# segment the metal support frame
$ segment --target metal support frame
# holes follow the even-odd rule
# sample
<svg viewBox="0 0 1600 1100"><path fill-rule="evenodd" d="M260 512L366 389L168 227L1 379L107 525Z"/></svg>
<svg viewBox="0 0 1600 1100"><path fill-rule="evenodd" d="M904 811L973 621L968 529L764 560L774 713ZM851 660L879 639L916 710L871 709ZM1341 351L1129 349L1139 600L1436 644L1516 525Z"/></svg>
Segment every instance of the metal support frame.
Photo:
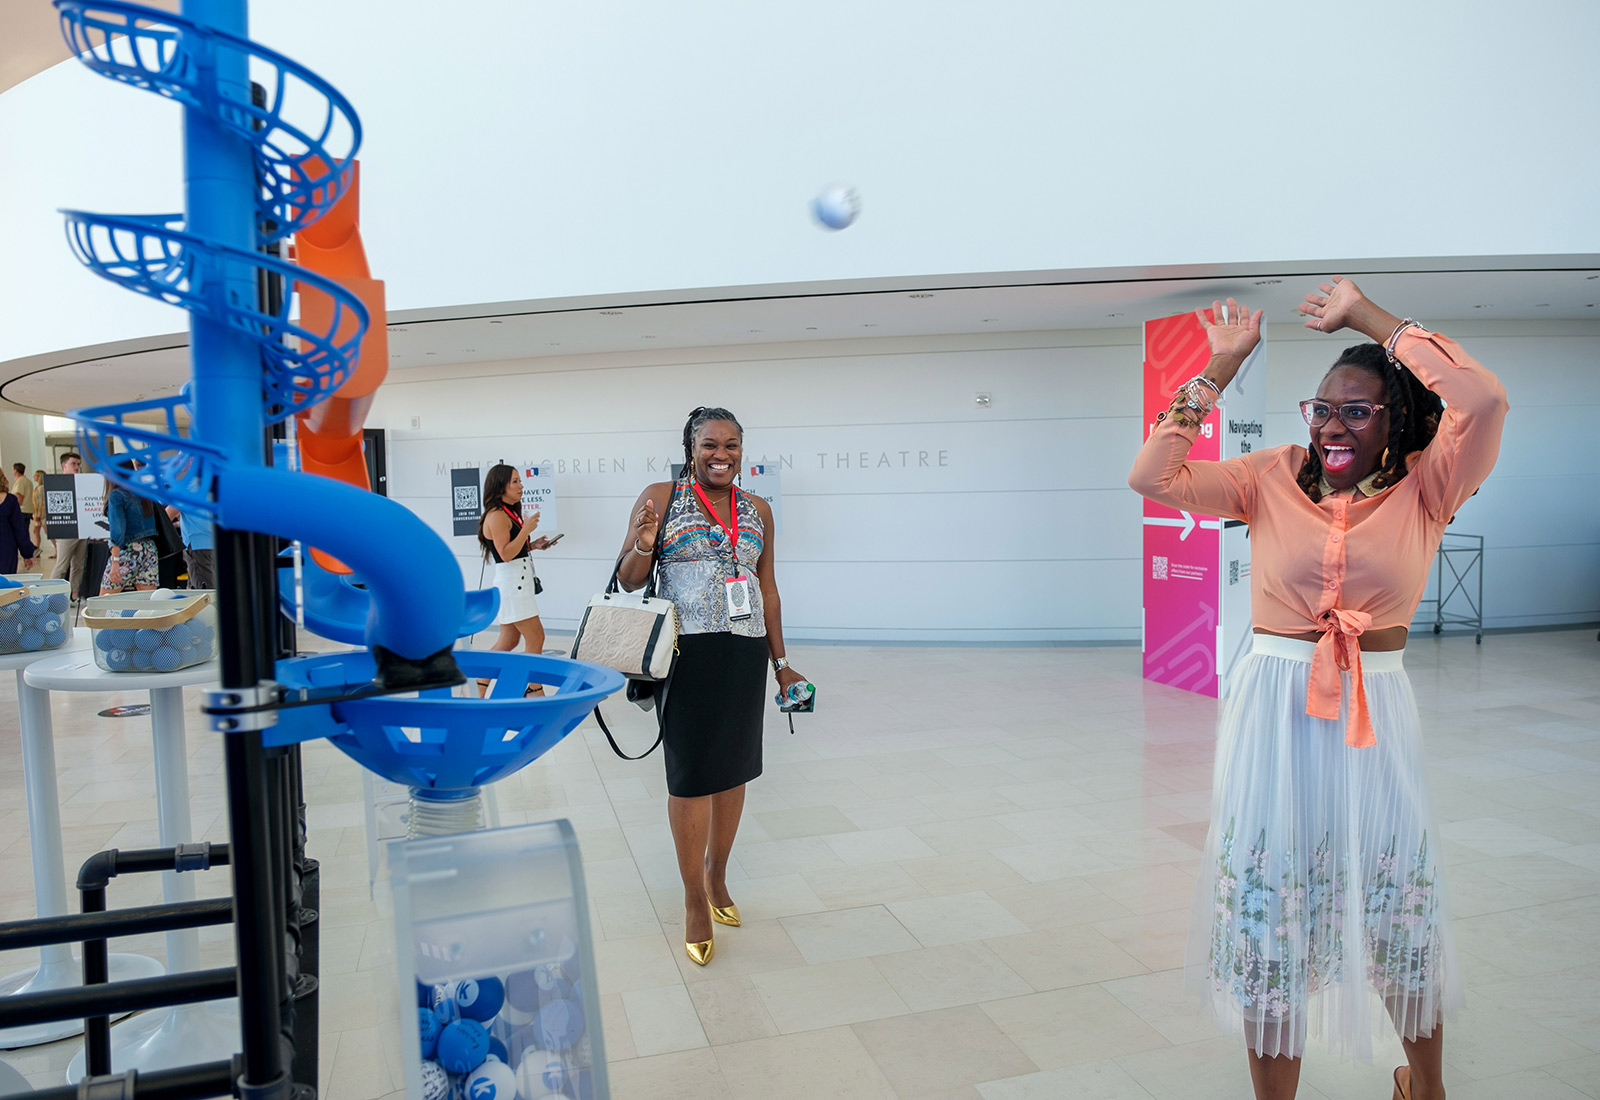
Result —
<svg viewBox="0 0 1600 1100"><path fill-rule="evenodd" d="M1419 604L1432 604L1434 608L1433 634L1440 634L1446 625L1470 627L1474 630L1477 644L1481 644L1483 633L1483 576L1485 545L1484 536L1446 532L1436 557L1433 597L1420 600ZM1468 614L1451 613L1452 600L1466 603ZM1446 568L1450 573L1448 591L1446 587ZM1471 584L1475 580L1475 593Z"/></svg>

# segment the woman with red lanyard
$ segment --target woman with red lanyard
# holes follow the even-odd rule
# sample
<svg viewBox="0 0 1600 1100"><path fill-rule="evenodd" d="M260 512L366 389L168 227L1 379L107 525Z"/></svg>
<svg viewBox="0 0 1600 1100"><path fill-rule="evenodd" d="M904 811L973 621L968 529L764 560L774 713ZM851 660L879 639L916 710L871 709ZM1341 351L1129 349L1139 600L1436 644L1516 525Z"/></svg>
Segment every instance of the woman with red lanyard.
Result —
<svg viewBox="0 0 1600 1100"><path fill-rule="evenodd" d="M662 723L670 824L685 895L685 950L694 963L704 966L713 955L712 923L738 927L741 920L724 878L744 804L745 784L761 774L767 667L769 660L780 692L805 679L786 662L775 568L772 516L768 502L739 490L736 481L742 455L742 427L727 409L702 407L691 412L683 432L685 466L680 480L649 485L637 500L623 546L618 582L630 592L644 586L654 563L659 562L658 593L674 603L679 621L678 655L663 704Z"/></svg>
<svg viewBox="0 0 1600 1100"><path fill-rule="evenodd" d="M1259 339L1260 319L1230 299L1199 315L1212 351L1206 370L1179 389L1135 461L1129 485L1165 505L1245 521L1251 526L1253 647L1224 706L1218 737L1211 821L1191 925L1188 977L1220 1019L1244 1031L1256 1098L1293 1097L1308 1032L1357 1057L1371 1058L1371 1038L1388 1014L1408 1060L1394 1072L1394 1096L1410 1100L1442 1098L1443 1021L1463 999L1437 863L1441 841L1428 809L1416 704L1402 662L1407 633L1446 525L1493 469L1508 406L1502 384L1453 341L1377 307L1353 282L1336 276L1301 304L1309 327L1327 334L1350 328L1374 341L1345 349L1301 409L1310 430L1309 446L1287 445L1216 463L1186 459L1201 424Z"/></svg>
<svg viewBox="0 0 1600 1100"><path fill-rule="evenodd" d="M485 561L495 562L494 582L501 595L499 609L494 622L501 629L491 651L512 651L521 639L528 653L542 653L545 637L536 597L536 575L528 555L531 550L544 550L550 545L548 539L531 537L540 520L537 512L525 522L521 512L523 485L518 471L510 465L498 464L490 468L483 487L484 512L480 518L478 537ZM530 694L542 694L543 688L536 685L528 690ZM479 680L480 691L486 690L490 681Z"/></svg>

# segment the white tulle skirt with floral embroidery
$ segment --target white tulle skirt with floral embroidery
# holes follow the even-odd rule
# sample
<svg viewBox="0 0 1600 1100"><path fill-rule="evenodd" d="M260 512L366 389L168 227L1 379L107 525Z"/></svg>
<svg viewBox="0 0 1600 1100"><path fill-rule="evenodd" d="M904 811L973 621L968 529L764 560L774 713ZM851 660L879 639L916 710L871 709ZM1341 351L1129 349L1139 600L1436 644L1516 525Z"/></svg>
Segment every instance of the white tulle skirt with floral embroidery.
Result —
<svg viewBox="0 0 1600 1100"><path fill-rule="evenodd" d="M1438 865L1438 835L1427 806L1416 703L1399 653L1363 653L1364 681L1377 744L1364 749L1346 746L1345 714L1336 722L1305 715L1312 643L1259 635L1224 709L1218 737L1212 815L1190 931L1187 979L1225 1026L1244 1033L1249 1048L1263 1055L1300 1056L1309 1037L1322 1039L1342 1054L1370 1060L1374 1033L1391 1028L1407 1039L1427 1036L1459 1007L1461 991ZM1346 702L1350 697L1350 673L1344 673Z"/></svg>

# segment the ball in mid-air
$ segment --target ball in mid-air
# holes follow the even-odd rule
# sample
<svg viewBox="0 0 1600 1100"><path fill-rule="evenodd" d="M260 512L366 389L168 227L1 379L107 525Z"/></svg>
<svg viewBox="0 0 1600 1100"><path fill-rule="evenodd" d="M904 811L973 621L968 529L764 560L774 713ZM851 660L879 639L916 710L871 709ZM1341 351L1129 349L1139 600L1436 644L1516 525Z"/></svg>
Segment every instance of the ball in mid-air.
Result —
<svg viewBox="0 0 1600 1100"><path fill-rule="evenodd" d="M850 226L859 216L862 205L858 191L852 186L845 184L832 184L821 191L812 201L811 208L814 217L824 226L833 230L841 230Z"/></svg>

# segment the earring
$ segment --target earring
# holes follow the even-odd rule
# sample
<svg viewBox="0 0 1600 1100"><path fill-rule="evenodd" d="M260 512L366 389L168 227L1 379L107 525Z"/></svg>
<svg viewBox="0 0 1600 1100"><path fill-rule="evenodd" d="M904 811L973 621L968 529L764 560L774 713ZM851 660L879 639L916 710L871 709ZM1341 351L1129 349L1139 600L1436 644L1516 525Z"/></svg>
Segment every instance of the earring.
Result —
<svg viewBox="0 0 1600 1100"><path fill-rule="evenodd" d="M1385 467L1389 464L1390 454L1390 450L1386 445L1380 459L1380 468Z"/></svg>

